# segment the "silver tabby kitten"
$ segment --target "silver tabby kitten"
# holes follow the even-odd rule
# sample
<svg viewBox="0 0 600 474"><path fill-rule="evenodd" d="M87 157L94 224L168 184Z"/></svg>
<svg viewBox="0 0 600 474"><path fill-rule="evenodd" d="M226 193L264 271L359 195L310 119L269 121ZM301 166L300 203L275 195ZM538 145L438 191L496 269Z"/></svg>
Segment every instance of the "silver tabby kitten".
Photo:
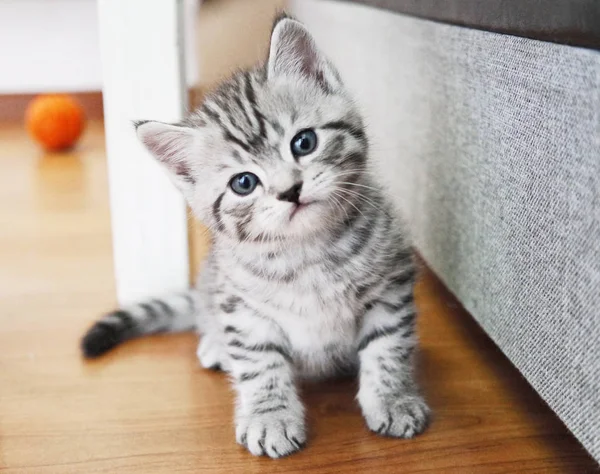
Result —
<svg viewBox="0 0 600 474"><path fill-rule="evenodd" d="M304 409L298 395L296 381L350 373L359 375L358 401L369 429L383 435L408 439L425 429L430 411L418 390L413 371L413 355L416 344L414 292L415 268L400 222L367 171L368 146L361 118L332 64L319 52L312 37L299 22L284 16L274 23L268 60L264 66L234 75L209 96L202 107L179 125L147 121L136 123L138 137L163 166L199 218L213 230L213 245L195 289L183 294L153 300L109 313L94 325L83 339L83 352L89 357L97 356L125 340L144 334L197 327L202 336L197 353L202 366L229 372L238 396L235 414L236 440L253 454L280 457L302 449L306 440Z"/></svg>

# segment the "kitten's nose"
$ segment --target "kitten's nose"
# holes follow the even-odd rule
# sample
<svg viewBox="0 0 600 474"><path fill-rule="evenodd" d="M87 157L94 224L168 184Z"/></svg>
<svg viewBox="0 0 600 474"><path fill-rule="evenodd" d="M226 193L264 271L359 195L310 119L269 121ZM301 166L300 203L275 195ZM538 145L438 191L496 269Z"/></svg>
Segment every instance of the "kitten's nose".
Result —
<svg viewBox="0 0 600 474"><path fill-rule="evenodd" d="M304 182L298 182L291 187L287 190L281 193L277 197L278 200L290 202L298 203L303 183Z"/></svg>

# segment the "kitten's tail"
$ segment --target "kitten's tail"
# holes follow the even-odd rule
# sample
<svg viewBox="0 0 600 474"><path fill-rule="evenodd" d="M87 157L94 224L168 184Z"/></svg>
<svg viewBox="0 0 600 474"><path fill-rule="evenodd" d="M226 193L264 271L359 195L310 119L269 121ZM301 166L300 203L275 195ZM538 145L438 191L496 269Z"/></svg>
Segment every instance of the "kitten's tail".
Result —
<svg viewBox="0 0 600 474"><path fill-rule="evenodd" d="M124 341L145 335L159 332L192 330L195 326L195 317L198 310L199 296L197 290L190 289L189 291L159 299L154 299L110 312L98 320L87 332L81 342L81 348L86 358L95 358L112 349Z"/></svg>

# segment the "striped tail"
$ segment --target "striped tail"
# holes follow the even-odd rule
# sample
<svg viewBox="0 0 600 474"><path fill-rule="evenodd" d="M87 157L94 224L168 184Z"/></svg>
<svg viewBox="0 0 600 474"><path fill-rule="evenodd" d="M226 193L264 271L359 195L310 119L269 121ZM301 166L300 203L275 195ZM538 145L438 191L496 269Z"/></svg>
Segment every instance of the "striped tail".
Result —
<svg viewBox="0 0 600 474"><path fill-rule="evenodd" d="M198 310L198 293L194 289L187 292L172 295L162 299L154 299L108 313L95 323L87 332L80 343L85 358L94 358L100 356L125 341L145 335L161 332L192 330L195 326L195 317Z"/></svg>

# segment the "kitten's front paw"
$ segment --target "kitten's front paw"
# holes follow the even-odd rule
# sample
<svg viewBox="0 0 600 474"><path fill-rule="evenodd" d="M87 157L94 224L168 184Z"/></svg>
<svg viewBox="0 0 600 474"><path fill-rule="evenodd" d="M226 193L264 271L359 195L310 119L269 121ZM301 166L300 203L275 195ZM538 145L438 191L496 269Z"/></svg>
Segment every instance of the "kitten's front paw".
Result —
<svg viewBox="0 0 600 474"><path fill-rule="evenodd" d="M402 438L411 438L423 432L429 423L430 414L430 410L424 399L420 395L400 396L394 397L390 395L383 397L378 397L377 401L367 408L363 406L363 415L370 430L383 436Z"/></svg>
<svg viewBox="0 0 600 474"><path fill-rule="evenodd" d="M279 458L293 453L303 448L306 442L306 431L303 417L288 410L281 410L238 418L236 426L236 441L247 448L252 454L257 456L266 455L272 458Z"/></svg>

